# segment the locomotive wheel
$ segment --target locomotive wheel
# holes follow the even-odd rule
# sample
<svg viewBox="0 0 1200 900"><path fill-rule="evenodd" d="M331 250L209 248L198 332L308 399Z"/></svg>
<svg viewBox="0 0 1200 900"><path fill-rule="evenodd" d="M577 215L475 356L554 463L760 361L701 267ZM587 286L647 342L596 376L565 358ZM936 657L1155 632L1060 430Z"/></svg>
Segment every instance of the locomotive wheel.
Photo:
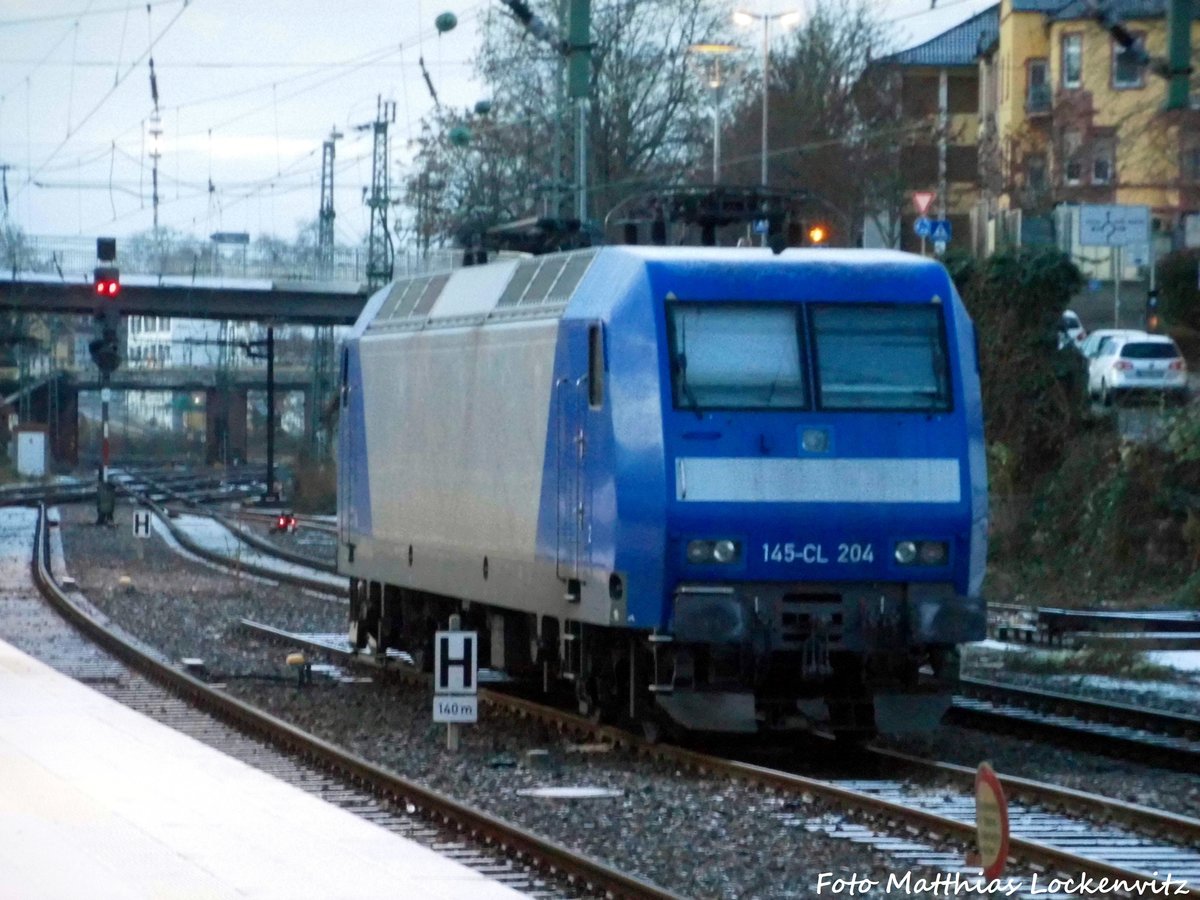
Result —
<svg viewBox="0 0 1200 900"><path fill-rule="evenodd" d="M408 651L413 663L413 667L424 674L433 674L435 650L434 645L435 636L431 632L428 637L414 643Z"/></svg>
<svg viewBox="0 0 1200 900"><path fill-rule="evenodd" d="M637 727L646 742L653 745L668 742L678 743L681 738L681 731L675 722L660 708L655 704L649 708L643 708L640 712Z"/></svg>
<svg viewBox="0 0 1200 900"><path fill-rule="evenodd" d="M575 691L577 707L579 714L595 724L599 724L608 721L599 694L598 682L594 674L575 681Z"/></svg>
<svg viewBox="0 0 1200 900"><path fill-rule="evenodd" d="M366 629L360 621L355 620L350 623L349 634L349 639L353 649L360 651L365 649L367 645L368 637Z"/></svg>
<svg viewBox="0 0 1200 900"><path fill-rule="evenodd" d="M961 657L958 645L943 646L930 649L930 662L934 677L939 683L951 687L957 684L960 678Z"/></svg>
<svg viewBox="0 0 1200 900"><path fill-rule="evenodd" d="M366 590L362 583L356 583L352 591L352 601L350 607L349 640L355 650L364 650L367 646L370 632L369 621L371 610L366 594Z"/></svg>
<svg viewBox="0 0 1200 900"><path fill-rule="evenodd" d="M628 693L630 679L629 654L620 645L611 645L595 657L594 666L585 678L578 682L576 690L580 713L597 723L635 725L630 715Z"/></svg>
<svg viewBox="0 0 1200 900"><path fill-rule="evenodd" d="M663 739L663 730L660 722L652 717L642 718L640 723L642 735L646 742L652 745L658 744Z"/></svg>

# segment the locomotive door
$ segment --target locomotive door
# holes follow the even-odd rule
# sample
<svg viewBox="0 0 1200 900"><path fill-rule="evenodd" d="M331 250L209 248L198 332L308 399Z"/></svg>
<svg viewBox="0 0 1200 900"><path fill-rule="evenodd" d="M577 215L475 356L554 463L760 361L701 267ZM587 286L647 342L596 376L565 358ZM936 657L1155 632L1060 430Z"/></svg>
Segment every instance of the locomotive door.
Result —
<svg viewBox="0 0 1200 900"><path fill-rule="evenodd" d="M341 357L339 386L338 457L341 462L337 467L338 517L339 544L346 544L349 539L349 511L352 507L352 499L353 495L351 482L353 466L348 462L354 458L352 445L353 429L348 427L349 417L349 348L343 347Z"/></svg>
<svg viewBox="0 0 1200 900"><path fill-rule="evenodd" d="M572 351L580 347L585 330L581 323L564 323L567 329L568 363L565 373L555 381L556 405L557 551L557 576L569 584L568 594L578 598L578 586L583 580L590 561L591 517L591 500L587 474L589 390L589 374L583 363Z"/></svg>

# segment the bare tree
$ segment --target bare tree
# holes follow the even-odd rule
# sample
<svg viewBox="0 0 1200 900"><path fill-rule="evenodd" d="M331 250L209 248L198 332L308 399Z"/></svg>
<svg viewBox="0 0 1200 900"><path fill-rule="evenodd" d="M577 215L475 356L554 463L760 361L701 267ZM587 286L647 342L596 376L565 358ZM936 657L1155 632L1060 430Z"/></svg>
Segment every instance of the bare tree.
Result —
<svg viewBox="0 0 1200 900"><path fill-rule="evenodd" d="M767 80L770 169L770 187L808 192L814 214L831 221L839 241L846 242L855 235L864 209L883 196L888 204L903 191L894 178L895 167L883 164L902 139L896 105L887 99L892 84L886 69L874 69L871 64L889 51L886 27L868 0L846 3L835 0L819 0L803 23L772 52ZM758 88L748 94L726 133L726 158L731 179L743 184L758 184L760 177L761 89L763 72L752 73Z"/></svg>
<svg viewBox="0 0 1200 900"><path fill-rule="evenodd" d="M510 15L492 11L476 67L493 94L488 112L440 110L427 120L421 136L414 142L415 166L405 182L405 197L415 214L414 232L425 245L453 236L465 223L482 226L532 215L568 216L572 208L573 175L570 163L575 147L574 106L565 95L563 56L553 43L537 39ZM727 9L716 0L611 0L593 9L591 83L587 134L589 163L588 181L590 218L599 219L630 193L684 180L700 158L705 144L705 87L689 58L688 48L695 43L720 39L727 28ZM557 3L544 0L533 5L546 21L555 21Z"/></svg>

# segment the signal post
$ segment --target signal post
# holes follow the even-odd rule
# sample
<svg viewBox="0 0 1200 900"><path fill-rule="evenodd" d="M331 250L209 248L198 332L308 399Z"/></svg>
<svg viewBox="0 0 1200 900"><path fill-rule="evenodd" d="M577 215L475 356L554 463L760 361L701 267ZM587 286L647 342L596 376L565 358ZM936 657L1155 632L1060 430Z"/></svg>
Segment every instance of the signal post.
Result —
<svg viewBox="0 0 1200 900"><path fill-rule="evenodd" d="M94 268L94 291L97 302L93 319L101 326L100 336L89 343L89 351L101 373L101 461L98 474L97 503L97 525L112 524L115 504L115 492L108 480L110 453L109 430L109 404L111 397L109 382L111 374L120 364L118 329L120 314L116 301L121 289L119 269L114 265L116 254L116 241L112 238L98 238L97 243L97 259L101 264Z"/></svg>

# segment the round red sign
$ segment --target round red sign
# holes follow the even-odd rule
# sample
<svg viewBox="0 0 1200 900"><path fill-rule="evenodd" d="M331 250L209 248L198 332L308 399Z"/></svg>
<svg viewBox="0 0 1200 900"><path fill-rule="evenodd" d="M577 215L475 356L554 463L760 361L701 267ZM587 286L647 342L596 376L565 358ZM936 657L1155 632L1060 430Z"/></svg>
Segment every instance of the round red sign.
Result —
<svg viewBox="0 0 1200 900"><path fill-rule="evenodd" d="M1007 804L999 778L988 763L984 761L978 768L975 783L977 841L983 873L988 880L998 879L1003 873L1008 854L1009 842L1009 826Z"/></svg>

